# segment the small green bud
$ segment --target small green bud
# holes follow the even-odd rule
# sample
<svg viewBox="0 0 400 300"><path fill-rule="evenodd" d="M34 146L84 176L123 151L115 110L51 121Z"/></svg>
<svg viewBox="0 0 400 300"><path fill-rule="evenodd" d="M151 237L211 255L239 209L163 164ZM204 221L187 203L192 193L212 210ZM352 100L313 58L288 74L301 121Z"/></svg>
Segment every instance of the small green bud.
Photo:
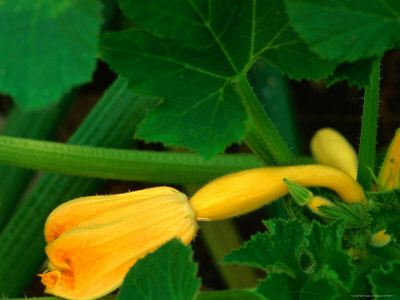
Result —
<svg viewBox="0 0 400 300"><path fill-rule="evenodd" d="M313 193L306 188L297 184L293 183L287 179L285 177L283 180L287 187L289 191L289 192L294 199L298 205L302 206L306 205L310 202L313 197Z"/></svg>

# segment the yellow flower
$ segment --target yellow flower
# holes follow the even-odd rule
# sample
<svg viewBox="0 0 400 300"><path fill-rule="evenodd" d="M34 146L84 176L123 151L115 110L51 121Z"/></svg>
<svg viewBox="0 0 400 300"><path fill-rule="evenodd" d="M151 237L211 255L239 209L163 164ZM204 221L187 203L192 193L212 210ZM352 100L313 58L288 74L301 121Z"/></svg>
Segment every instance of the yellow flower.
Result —
<svg viewBox="0 0 400 300"><path fill-rule="evenodd" d="M398 129L389 147L383 163L378 176L378 183L380 188L384 190L389 190L399 188L400 184L400 129Z"/></svg>
<svg viewBox="0 0 400 300"><path fill-rule="evenodd" d="M178 237L187 245L194 237L198 228L194 214L188 203L186 196L173 188L165 187L157 187L119 195L86 197L67 202L58 207L49 215L45 227L45 237L48 244L45 249L49 260L49 271L40 275L48 293L70 299L92 299L100 297L119 287L130 267L139 259L153 251L172 238Z"/></svg>

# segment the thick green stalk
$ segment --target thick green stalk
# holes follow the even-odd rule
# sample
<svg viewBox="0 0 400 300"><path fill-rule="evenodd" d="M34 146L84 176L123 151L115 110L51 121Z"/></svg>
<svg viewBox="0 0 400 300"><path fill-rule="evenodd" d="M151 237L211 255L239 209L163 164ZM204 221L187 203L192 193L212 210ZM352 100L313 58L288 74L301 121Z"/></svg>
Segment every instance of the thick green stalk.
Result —
<svg viewBox="0 0 400 300"><path fill-rule="evenodd" d="M294 111L290 89L287 78L279 71L271 65L265 59L260 58L252 66L247 75L256 95L267 114L276 128L280 135L294 155L298 155L300 152L299 128L296 116Z"/></svg>
<svg viewBox="0 0 400 300"><path fill-rule="evenodd" d="M17 108L13 108L7 117L5 126L1 134L8 136L23 137L34 139L41 139L46 140L52 137L58 129L58 124L62 121L65 110L76 97L76 91L69 94L58 104L50 108L32 112L24 112ZM12 213L19 201L34 174L31 170L4 165L0 165L0 191L0 231L11 217Z"/></svg>
<svg viewBox="0 0 400 300"><path fill-rule="evenodd" d="M284 165L293 163L294 159L293 155L281 137L270 119L265 112L260 102L256 96L246 77L244 75L240 75L234 83L236 90L241 97L243 102L256 126L250 126L248 130L257 130L257 134L261 137L268 150L278 165ZM258 149L261 147L249 145L251 149ZM267 161L268 157L263 160ZM264 154L260 153L261 157Z"/></svg>
<svg viewBox="0 0 400 300"><path fill-rule="evenodd" d="M365 88L363 112L359 151L359 156L357 180L366 191L370 191L372 186L372 176L371 171L373 171L375 166L375 158L378 115L379 97L380 73L380 60L376 60L373 65L371 75L370 85Z"/></svg>
<svg viewBox="0 0 400 300"><path fill-rule="evenodd" d="M11 220L0 234L0 259L1 263L0 274L0 295L14 297L21 295L26 287L38 271L45 258L43 230L44 223L51 210L64 201L77 197L94 193L103 182L103 180L67 176L46 173L38 182L19 208ZM114 82L67 143L109 147L127 147L132 145L132 135L137 125L142 119L146 111L156 103L156 99L136 97L129 89L126 81L120 78Z"/></svg>
<svg viewBox="0 0 400 300"><path fill-rule="evenodd" d="M225 174L245 169L263 166L253 154L234 154L217 156L210 160L206 160L197 154L149 151L113 149L97 147L70 145L59 143L39 141L34 140L0 136L0 162L27 168L61 173L67 175L99 178L174 184L203 183Z"/></svg>
<svg viewBox="0 0 400 300"><path fill-rule="evenodd" d="M252 118L247 121L247 131L244 137L243 136L243 141L254 154L262 161L265 166L274 166L276 163L274 158L268 148L266 144L261 136L259 130L258 132L257 126Z"/></svg>

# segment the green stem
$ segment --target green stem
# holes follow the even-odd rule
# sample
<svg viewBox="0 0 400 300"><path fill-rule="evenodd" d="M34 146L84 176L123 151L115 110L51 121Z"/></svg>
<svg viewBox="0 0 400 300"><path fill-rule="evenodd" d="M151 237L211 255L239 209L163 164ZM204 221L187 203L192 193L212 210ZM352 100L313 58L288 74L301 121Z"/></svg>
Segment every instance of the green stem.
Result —
<svg viewBox="0 0 400 300"><path fill-rule="evenodd" d="M241 97L245 106L247 109L256 126L249 127L249 130L256 130L274 159L276 164L280 165L291 164L295 161L293 155L281 137L270 119L265 112L261 104L255 94L247 79L243 74L236 79L238 80L234 82L236 90ZM260 147L251 147L249 148L256 149ZM260 156L263 156L261 152ZM268 161L268 158L264 159Z"/></svg>
<svg viewBox="0 0 400 300"><path fill-rule="evenodd" d="M107 148L73 145L4 136L0 136L0 163L8 164L26 168L61 173L67 175L100 178L174 184L203 183L225 174L245 169L263 166L254 155L244 154L233 154L217 156L210 160L206 160L197 154L132 150L112 149Z"/></svg>
<svg viewBox="0 0 400 300"><path fill-rule="evenodd" d="M359 153L358 171L357 180L363 187L365 191L370 191L372 186L372 178L371 169L373 172L375 165L375 155L376 145L377 127L378 117L379 95L380 73L380 60L376 60L373 65L371 75L371 82L369 86L365 87L365 91L361 131Z"/></svg>

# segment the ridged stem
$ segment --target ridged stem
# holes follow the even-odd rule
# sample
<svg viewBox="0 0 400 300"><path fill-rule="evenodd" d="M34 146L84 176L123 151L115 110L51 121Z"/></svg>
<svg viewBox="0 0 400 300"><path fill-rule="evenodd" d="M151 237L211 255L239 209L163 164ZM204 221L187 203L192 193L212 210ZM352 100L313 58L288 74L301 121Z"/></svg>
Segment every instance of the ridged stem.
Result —
<svg viewBox="0 0 400 300"><path fill-rule="evenodd" d="M245 169L263 166L253 154L234 154L217 156L210 160L206 160L197 154L115 149L96 147L71 145L11 137L0 136L0 162L21 167L60 173L67 175L111 179L175 184L198 183L203 183L225 174Z"/></svg>
<svg viewBox="0 0 400 300"><path fill-rule="evenodd" d="M244 75L240 75L234 83L235 88L242 100L251 117L254 121L255 126L250 126L248 130L256 130L258 135L262 138L263 142L274 159L277 165L292 164L295 160L293 155L281 137L270 119L265 112L260 102L256 96L246 77ZM258 149L261 147L252 147L250 144L250 148ZM265 157L264 161L268 161L269 157ZM264 154L260 153L261 157Z"/></svg>

